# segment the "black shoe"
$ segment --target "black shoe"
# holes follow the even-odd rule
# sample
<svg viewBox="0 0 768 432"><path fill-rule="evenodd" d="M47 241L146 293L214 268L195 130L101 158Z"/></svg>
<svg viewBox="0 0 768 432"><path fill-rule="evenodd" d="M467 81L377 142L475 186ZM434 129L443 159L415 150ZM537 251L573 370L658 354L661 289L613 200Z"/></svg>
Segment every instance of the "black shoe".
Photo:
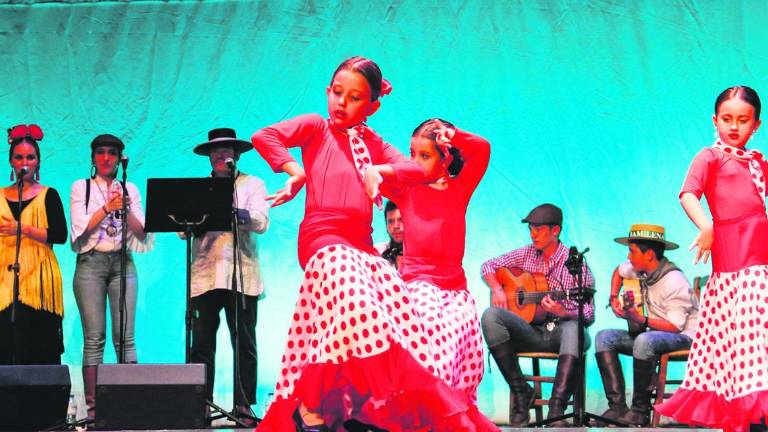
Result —
<svg viewBox="0 0 768 432"><path fill-rule="evenodd" d="M242 426L247 427L255 427L259 424L260 420L258 417L256 417L250 407L250 406L241 405L237 405L233 413L232 414Z"/></svg>
<svg viewBox="0 0 768 432"><path fill-rule="evenodd" d="M379 428L375 426L368 424L363 423L358 420L354 419L346 420L343 425L347 432L388 432L387 430Z"/></svg>
<svg viewBox="0 0 768 432"><path fill-rule="evenodd" d="M298 407L293 415L293 419L296 427L296 432L331 432L330 428L326 424L310 425L306 425L303 420L300 413Z"/></svg>
<svg viewBox="0 0 768 432"><path fill-rule="evenodd" d="M509 417L510 427L522 427L530 422L530 410L533 406L535 401L535 394L534 390L531 386L526 384L524 392L518 393L513 393L509 396L514 400L514 404L509 404L515 406Z"/></svg>

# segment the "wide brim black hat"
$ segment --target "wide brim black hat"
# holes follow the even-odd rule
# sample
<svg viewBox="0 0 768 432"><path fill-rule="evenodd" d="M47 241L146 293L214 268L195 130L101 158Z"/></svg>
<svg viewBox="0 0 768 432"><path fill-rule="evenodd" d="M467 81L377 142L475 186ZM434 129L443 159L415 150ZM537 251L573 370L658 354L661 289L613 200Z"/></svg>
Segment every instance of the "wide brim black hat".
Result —
<svg viewBox="0 0 768 432"><path fill-rule="evenodd" d="M199 155L208 156L213 148L218 147L230 147L239 154L253 149L251 142L236 138L235 130L230 128L218 128L209 131L208 136L209 140L194 147L193 152Z"/></svg>

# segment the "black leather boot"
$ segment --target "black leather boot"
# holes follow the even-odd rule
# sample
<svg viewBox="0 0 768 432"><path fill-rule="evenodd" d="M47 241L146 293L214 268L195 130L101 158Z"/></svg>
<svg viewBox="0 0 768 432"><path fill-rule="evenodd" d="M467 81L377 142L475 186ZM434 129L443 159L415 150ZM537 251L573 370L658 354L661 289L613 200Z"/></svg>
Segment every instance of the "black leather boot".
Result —
<svg viewBox="0 0 768 432"><path fill-rule="evenodd" d="M559 356L551 397L549 401L547 419L555 418L563 415L569 399L573 392L576 379L576 372L578 361L576 356L565 354ZM564 420L560 420L549 424L552 427L565 427L570 426L568 422Z"/></svg>
<svg viewBox="0 0 768 432"><path fill-rule="evenodd" d="M609 408L601 416L607 419L619 421L619 419L629 411L626 400L625 391L625 382L617 352L613 351L603 351L595 354L595 355L600 372ZM609 425L604 422L595 422L595 426L602 427Z"/></svg>
<svg viewBox="0 0 768 432"><path fill-rule="evenodd" d="M88 418L95 419L96 397L97 367L97 365L82 366L82 372L84 387L84 396L87 408L87 414Z"/></svg>
<svg viewBox="0 0 768 432"><path fill-rule="evenodd" d="M508 384L510 388L509 413L509 422L512 427L521 427L530 422L530 409L534 401L534 391L525 381L519 365L517 354L508 343L503 343L489 348L492 355L500 371Z"/></svg>
<svg viewBox="0 0 768 432"><path fill-rule="evenodd" d="M645 427L650 424L651 397L653 386L652 380L655 374L656 364L656 360L640 360L635 358L633 362L633 373L634 377L633 390L633 397L631 410L619 419L620 422L633 426Z"/></svg>

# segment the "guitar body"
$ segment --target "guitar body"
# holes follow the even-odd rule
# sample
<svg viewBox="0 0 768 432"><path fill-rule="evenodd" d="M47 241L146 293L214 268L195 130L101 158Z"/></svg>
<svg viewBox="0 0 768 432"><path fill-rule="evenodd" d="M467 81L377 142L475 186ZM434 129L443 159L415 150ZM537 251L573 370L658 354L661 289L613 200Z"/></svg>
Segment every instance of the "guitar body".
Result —
<svg viewBox="0 0 768 432"><path fill-rule="evenodd" d="M505 294L507 298L508 309L525 320L529 323L533 323L541 321L547 313L537 306L543 297L547 294L549 289L546 277L542 274L534 274L526 272L518 268L501 268L496 273L497 280L501 283Z"/></svg>
<svg viewBox="0 0 768 432"><path fill-rule="evenodd" d="M619 300L624 311L626 311L632 308L636 309L637 313L644 316L645 315L644 306L644 301L640 285L640 281L636 279L623 279L620 291ZM645 328L640 324L628 321L628 333L633 337L645 331Z"/></svg>

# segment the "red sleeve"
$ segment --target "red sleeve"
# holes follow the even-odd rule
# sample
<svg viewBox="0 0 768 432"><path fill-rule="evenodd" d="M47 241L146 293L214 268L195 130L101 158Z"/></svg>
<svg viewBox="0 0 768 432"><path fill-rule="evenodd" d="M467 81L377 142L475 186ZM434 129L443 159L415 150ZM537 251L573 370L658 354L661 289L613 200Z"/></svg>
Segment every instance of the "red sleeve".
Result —
<svg viewBox="0 0 768 432"><path fill-rule="evenodd" d="M490 153L490 145L488 141L477 135L456 128L456 132L450 144L460 150L461 156L464 160L464 166L456 178L462 182L470 193L476 188L487 169L489 163Z"/></svg>
<svg viewBox="0 0 768 432"><path fill-rule="evenodd" d="M688 192L693 193L696 197L700 199L706 188L707 181L717 159L717 150L710 148L705 148L696 155L690 166L680 193L679 197Z"/></svg>
<svg viewBox="0 0 768 432"><path fill-rule="evenodd" d="M396 179L394 183L400 185L409 185L426 182L423 171L416 162L412 161L406 157L398 150L393 146L388 143L382 142L381 161L375 161L376 164L387 164L391 166L394 171Z"/></svg>
<svg viewBox="0 0 768 432"><path fill-rule="evenodd" d="M765 156L761 155L759 162L762 172L763 177L764 179L768 178L768 163L765 159ZM766 188L765 195L768 196L768 188Z"/></svg>
<svg viewBox="0 0 768 432"><path fill-rule="evenodd" d="M285 163L295 161L287 149L291 147L302 147L310 143L313 136L322 131L326 121L318 114L306 114L268 126L254 133L251 138L253 146L266 161L275 172L280 172L282 167Z"/></svg>

